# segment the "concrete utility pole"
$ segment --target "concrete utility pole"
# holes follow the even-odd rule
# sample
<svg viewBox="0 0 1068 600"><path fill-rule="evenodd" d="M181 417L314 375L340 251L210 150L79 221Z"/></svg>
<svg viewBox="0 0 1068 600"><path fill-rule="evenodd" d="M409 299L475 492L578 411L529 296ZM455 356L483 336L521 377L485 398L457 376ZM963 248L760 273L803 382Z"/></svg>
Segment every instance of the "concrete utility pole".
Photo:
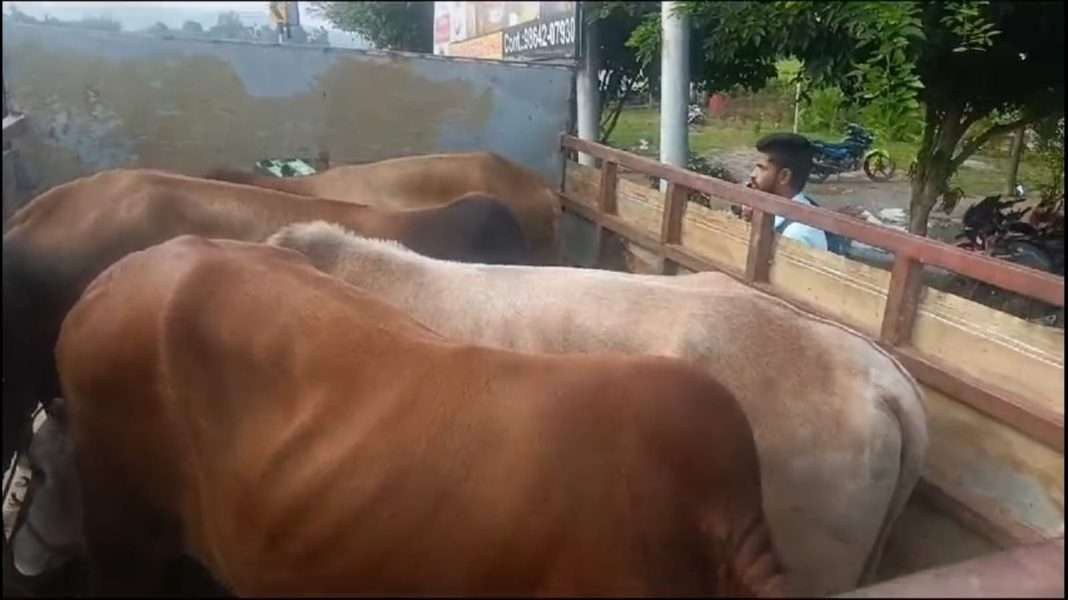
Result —
<svg viewBox="0 0 1068 600"><path fill-rule="evenodd" d="M595 23L584 24L582 55L576 75L577 129L578 138L595 142L599 141L600 125L599 76L601 62L597 27ZM584 153L579 153L579 163L588 166L594 166L594 158ZM576 19L581 19L580 24L585 21L585 11L581 10L576 13Z"/></svg>
<svg viewBox="0 0 1068 600"><path fill-rule="evenodd" d="M690 17L677 9L681 8L681 2L663 1L661 5L662 43L660 127L660 160L665 163L685 168L687 164L688 146L687 119L690 76L689 46L690 42ZM667 182L661 179L661 190L666 192Z"/></svg>

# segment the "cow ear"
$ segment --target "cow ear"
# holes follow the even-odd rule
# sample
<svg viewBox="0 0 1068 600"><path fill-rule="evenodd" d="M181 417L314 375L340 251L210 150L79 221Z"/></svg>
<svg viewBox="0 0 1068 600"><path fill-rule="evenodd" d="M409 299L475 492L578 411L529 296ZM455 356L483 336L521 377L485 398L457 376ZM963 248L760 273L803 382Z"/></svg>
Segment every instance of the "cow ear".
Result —
<svg viewBox="0 0 1068 600"><path fill-rule="evenodd" d="M54 398L49 402L45 403L44 410L49 419L61 424L65 424L67 415L65 399L61 398Z"/></svg>

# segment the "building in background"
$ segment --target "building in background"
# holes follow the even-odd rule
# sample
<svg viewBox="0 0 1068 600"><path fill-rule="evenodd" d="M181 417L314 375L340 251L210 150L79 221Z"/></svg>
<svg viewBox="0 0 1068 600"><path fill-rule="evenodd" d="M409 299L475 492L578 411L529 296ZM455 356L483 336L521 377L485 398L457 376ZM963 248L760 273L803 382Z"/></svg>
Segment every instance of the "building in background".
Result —
<svg viewBox="0 0 1068 600"><path fill-rule="evenodd" d="M477 58L526 60L573 59L577 54L576 13L577 2L435 2L434 54Z"/></svg>

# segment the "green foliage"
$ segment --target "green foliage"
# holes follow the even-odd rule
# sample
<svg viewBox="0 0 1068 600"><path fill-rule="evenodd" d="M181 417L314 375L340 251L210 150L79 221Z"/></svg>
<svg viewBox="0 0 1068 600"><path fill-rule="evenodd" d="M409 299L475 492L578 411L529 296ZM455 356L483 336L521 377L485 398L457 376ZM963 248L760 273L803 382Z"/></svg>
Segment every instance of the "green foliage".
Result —
<svg viewBox="0 0 1068 600"><path fill-rule="evenodd" d="M121 23L109 17L102 16L94 17L87 17L74 21L61 20L47 15L42 19L38 19L18 9L16 5L12 4L6 17L15 22L34 24L44 24L59 27L71 27L103 31L118 32L122 30Z"/></svg>
<svg viewBox="0 0 1068 600"><path fill-rule="evenodd" d="M1036 123L1032 130L1035 139L1034 150L1039 159L1041 167L1041 176L1040 191L1044 199L1051 199L1064 195L1065 181L1065 155L1064 151L1065 123L1064 115L1045 118Z"/></svg>
<svg viewBox="0 0 1068 600"><path fill-rule="evenodd" d="M372 42L376 48L430 53L433 49L433 34L434 2L427 1L409 2L368 2L311 2L311 11L320 15L340 29L358 33Z"/></svg>
<svg viewBox="0 0 1068 600"><path fill-rule="evenodd" d="M1064 2L1049 1L1027 2L968 0L942 2L814 1L683 2L701 46L701 62L692 72L712 90L728 89L736 84L755 91L776 77L775 60L795 56L803 65L798 77L816 89L833 85L860 108L863 121L885 140L914 140L920 132L914 123L923 123L914 180L912 225L919 234L926 230L926 215L957 169L987 141L1048 114L1064 113ZM658 54L659 26L651 18L635 30L630 41L647 61ZM968 137L969 131L994 110L1020 115L1016 121L997 123Z"/></svg>
<svg viewBox="0 0 1068 600"><path fill-rule="evenodd" d="M659 61L645 62L628 42L631 32L637 28L655 5L643 4L632 6L628 3L616 3L592 4L593 10L587 16L587 21L597 27L601 65L601 76L599 90L602 111L601 115L600 140L604 143L611 137L625 103L640 89L656 88L659 81Z"/></svg>
<svg viewBox="0 0 1068 600"><path fill-rule="evenodd" d="M891 99L880 99L869 103L859 111L859 121L872 130L879 139L887 141L901 141L914 142L919 140L923 131L924 117L919 104L914 102L896 103Z"/></svg>
<svg viewBox="0 0 1068 600"><path fill-rule="evenodd" d="M844 94L839 88L832 86L824 86L810 92L803 110L801 120L805 127L822 130L837 131L841 130L845 124L854 120L856 111L851 109Z"/></svg>
<svg viewBox="0 0 1068 600"><path fill-rule="evenodd" d="M776 82L785 87L791 86L802 76L803 66L801 62L795 58L779 60L776 65L777 74L776 77Z"/></svg>
<svg viewBox="0 0 1068 600"><path fill-rule="evenodd" d="M1001 32L996 30L994 24L986 20L982 14L982 10L988 8L990 3L986 1L953 1L945 3L946 13L939 21L947 30L958 38L958 44L953 48L953 52L981 51L992 46L994 36Z"/></svg>
<svg viewBox="0 0 1068 600"><path fill-rule="evenodd" d="M237 40L250 40L255 39L255 32L254 28L243 24L238 13L232 11L229 11L218 14L217 23L209 29L207 33L210 37L218 39Z"/></svg>
<svg viewBox="0 0 1068 600"><path fill-rule="evenodd" d="M801 120L805 128L837 132L843 131L846 124L852 122L859 123L873 131L879 139L885 142L915 142L919 140L923 126L923 114L919 106L908 103L896 103L880 99L869 103L861 108L854 103L838 88L833 86L823 86L807 94Z"/></svg>

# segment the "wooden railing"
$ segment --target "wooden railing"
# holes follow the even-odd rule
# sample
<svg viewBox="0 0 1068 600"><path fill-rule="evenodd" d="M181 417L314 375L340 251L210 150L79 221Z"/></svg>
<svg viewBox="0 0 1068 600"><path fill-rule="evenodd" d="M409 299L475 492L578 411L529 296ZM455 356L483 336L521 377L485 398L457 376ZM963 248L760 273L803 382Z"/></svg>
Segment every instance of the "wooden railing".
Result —
<svg viewBox="0 0 1068 600"><path fill-rule="evenodd" d="M972 253L930 239L878 226L826 209L802 204L564 134L561 140L562 148L587 154L602 160L596 207L563 194L565 209L594 223L598 232L610 231L657 254L662 273L674 275L679 265L693 271L714 270L724 272L754 287L777 296L783 295L769 284L769 275L774 249L774 218L775 214L894 253L894 260L878 343L892 354L921 382L1063 453L1064 445L1064 413L974 377L917 351L910 343L920 297L923 264L936 266L1059 307L1064 307L1064 278L982 255ZM710 257L699 255L681 244L681 234L687 196L692 191L753 209L747 259L742 274ZM654 236L621 219L616 205L616 190L620 167L668 181L659 237ZM1008 521L999 524L1005 536L1016 542L1037 540ZM813 314L838 321L819 308L796 298L786 299ZM599 235L599 253L604 250L604 236Z"/></svg>

